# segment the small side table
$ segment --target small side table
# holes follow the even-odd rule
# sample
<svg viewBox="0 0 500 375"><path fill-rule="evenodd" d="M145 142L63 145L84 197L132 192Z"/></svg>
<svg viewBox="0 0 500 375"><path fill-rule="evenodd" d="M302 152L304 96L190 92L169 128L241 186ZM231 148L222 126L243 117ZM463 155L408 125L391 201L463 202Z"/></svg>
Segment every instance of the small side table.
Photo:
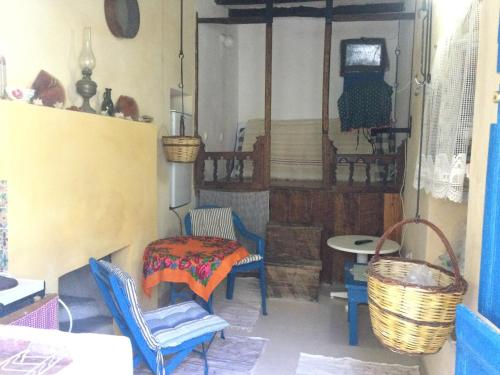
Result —
<svg viewBox="0 0 500 375"><path fill-rule="evenodd" d="M368 263L368 255L373 255L375 252L375 246L380 237L361 235L344 235L328 238L327 244L330 248L341 251L351 253L355 253L357 256L356 263ZM380 254L388 254L396 252L400 249L400 245L396 242L391 240L386 240L383 245ZM370 242L357 245L354 243L357 241L362 241L365 240L370 240Z"/></svg>
<svg viewBox="0 0 500 375"><path fill-rule="evenodd" d="M327 245L331 248L335 250L356 254L357 256L356 263L363 264L368 263L368 255L374 255L376 244L380 237L363 235L343 235L329 238L327 241ZM390 254L399 251L400 246L397 242L390 240L386 240L383 245L380 254ZM347 299L347 292L330 292L330 298L340 298ZM371 240L370 241L356 246L355 241Z"/></svg>

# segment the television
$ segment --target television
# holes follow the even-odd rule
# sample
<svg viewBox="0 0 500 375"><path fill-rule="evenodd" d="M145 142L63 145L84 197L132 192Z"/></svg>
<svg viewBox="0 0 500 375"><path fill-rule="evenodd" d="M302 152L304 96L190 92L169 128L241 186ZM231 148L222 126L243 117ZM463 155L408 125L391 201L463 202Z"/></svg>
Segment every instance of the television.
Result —
<svg viewBox="0 0 500 375"><path fill-rule="evenodd" d="M381 38L362 38L358 39L347 39L341 41L341 76L343 76L347 73L365 72L383 72L387 70L388 66L388 57L386 47L385 39Z"/></svg>

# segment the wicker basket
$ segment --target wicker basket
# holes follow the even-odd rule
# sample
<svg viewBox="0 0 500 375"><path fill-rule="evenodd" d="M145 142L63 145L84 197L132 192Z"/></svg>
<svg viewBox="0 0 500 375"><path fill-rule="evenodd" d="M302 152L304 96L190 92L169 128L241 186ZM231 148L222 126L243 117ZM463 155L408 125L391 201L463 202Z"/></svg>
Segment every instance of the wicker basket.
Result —
<svg viewBox="0 0 500 375"><path fill-rule="evenodd" d="M187 163L191 163L195 161L198 154L200 143L200 138L196 137L182 136L162 136L163 147L167 160L171 162Z"/></svg>
<svg viewBox="0 0 500 375"><path fill-rule="evenodd" d="M406 354L430 354L439 351L454 327L456 305L460 303L467 288L467 283L460 275L458 263L450 244L440 229L428 221L421 219L411 219L402 221L389 228L379 240L377 244L375 254L369 264L368 271L368 291L370 316L374 333L382 344L393 351ZM444 244L452 262L454 273L449 272L443 268L424 262L391 257L380 258L379 252L384 242L393 231L408 223L425 224L435 231ZM432 275L438 286L422 286L404 282L405 277L414 264L426 264L432 271Z"/></svg>

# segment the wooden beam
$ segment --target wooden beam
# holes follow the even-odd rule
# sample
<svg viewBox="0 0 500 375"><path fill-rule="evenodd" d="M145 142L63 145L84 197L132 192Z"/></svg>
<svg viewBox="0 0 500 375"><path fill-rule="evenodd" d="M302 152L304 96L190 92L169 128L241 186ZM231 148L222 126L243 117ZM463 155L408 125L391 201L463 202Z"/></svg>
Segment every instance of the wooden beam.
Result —
<svg viewBox="0 0 500 375"><path fill-rule="evenodd" d="M381 3L361 5L356 5L338 6L333 8L333 15L342 15L382 13L387 13L402 12L404 9L404 4L400 2L396 2L394 3ZM299 6L295 7L273 7L272 11L273 17L325 17L327 8ZM230 9L228 15L230 17L257 17L264 16L266 10L263 8L256 8L252 9Z"/></svg>
<svg viewBox="0 0 500 375"><path fill-rule="evenodd" d="M368 14L338 15L333 15L333 22L344 22L367 21L379 21L402 20L415 20L415 13L411 12L395 12L391 13Z"/></svg>
<svg viewBox="0 0 500 375"><path fill-rule="evenodd" d="M411 12L394 12L392 13L384 13L362 14L341 14L333 15L333 22L345 22L368 21L380 21L403 20L415 20L415 13ZM198 22L206 24L260 24L268 22L265 17L229 17L227 18L199 18ZM325 17L323 13L320 18ZM313 17L311 16L303 16L306 17Z"/></svg>
<svg viewBox="0 0 500 375"><path fill-rule="evenodd" d="M266 23L266 17L232 17L230 18L199 18L197 23L210 24L257 24Z"/></svg>
<svg viewBox="0 0 500 375"><path fill-rule="evenodd" d="M323 80L322 103L322 147L323 185L326 187L331 184L331 169L328 133L329 127L329 108L330 86L331 57L332 35L333 0L327 1L325 25L324 42Z"/></svg>
<svg viewBox="0 0 500 375"><path fill-rule="evenodd" d="M267 2L267 0L215 0L215 3L218 5L232 6L237 5L265 5ZM297 3L312 2L316 2L319 0L273 0L274 5L275 4L290 4Z"/></svg>
<svg viewBox="0 0 500 375"><path fill-rule="evenodd" d="M266 34L265 57L265 107L264 120L266 144L265 150L264 174L263 172L264 179L263 183L265 188L270 187L271 177L271 126L272 104L272 62L273 40L273 27L272 22L266 22Z"/></svg>

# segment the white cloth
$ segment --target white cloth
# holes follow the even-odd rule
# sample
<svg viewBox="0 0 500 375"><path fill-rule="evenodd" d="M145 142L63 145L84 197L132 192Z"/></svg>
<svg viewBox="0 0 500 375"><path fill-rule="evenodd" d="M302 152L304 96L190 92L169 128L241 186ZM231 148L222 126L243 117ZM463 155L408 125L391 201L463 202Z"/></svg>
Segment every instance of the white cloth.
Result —
<svg viewBox="0 0 500 375"><path fill-rule="evenodd" d="M435 198L446 198L456 202L462 202L466 169L467 157L470 147L472 131L478 46L479 0L463 1L454 4L455 10L447 21L449 28L448 34L439 40L431 72L432 82L426 86L426 97L424 111L424 142L422 151L421 186ZM417 164L413 186L418 187L418 173L419 169Z"/></svg>
<svg viewBox="0 0 500 375"><path fill-rule="evenodd" d="M318 119L310 120L273 120L271 126L271 178L285 180L322 180L322 122ZM329 138L333 140L339 154L357 153L362 154L371 154L373 149L364 136L360 135L358 144L356 133L348 132L341 132L339 119L330 120L329 131ZM259 119L249 121L246 127L242 149L244 151L252 151L257 136L264 135L264 120ZM338 167L337 176L338 181L347 181L349 174L348 166ZM366 181L365 165L358 169L356 168L354 176L354 181ZM245 162L244 174L246 178L251 175L251 168L250 163Z"/></svg>
<svg viewBox="0 0 500 375"><path fill-rule="evenodd" d="M51 359L50 366L61 370L56 374L110 374L133 375L132 347L128 337L85 333L68 333L60 331L17 326L0 326L0 348L1 366L16 366L13 362L8 360L19 353L25 354L26 361L33 367L33 356L30 361L30 355L35 355L37 362L46 357Z"/></svg>

